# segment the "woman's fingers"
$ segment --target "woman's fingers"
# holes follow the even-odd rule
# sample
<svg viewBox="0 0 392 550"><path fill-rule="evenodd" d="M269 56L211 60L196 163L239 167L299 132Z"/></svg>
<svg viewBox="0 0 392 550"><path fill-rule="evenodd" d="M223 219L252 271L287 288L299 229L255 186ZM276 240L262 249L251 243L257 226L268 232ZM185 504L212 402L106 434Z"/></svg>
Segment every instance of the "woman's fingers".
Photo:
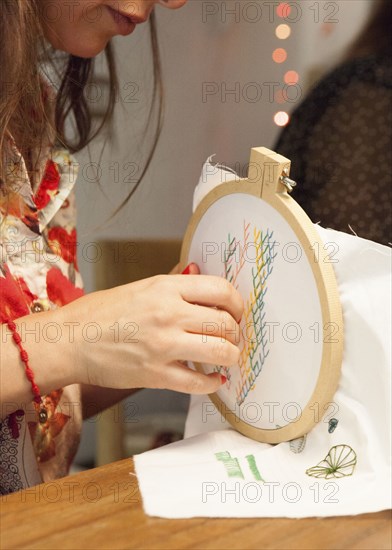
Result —
<svg viewBox="0 0 392 550"><path fill-rule="evenodd" d="M221 382L219 375L208 375L196 373L181 365L181 360L228 367L238 365L240 354L240 335L237 323L243 314L243 302L241 296L229 282L220 277L192 274L197 267L191 266L189 275L161 275L112 289L91 294L61 308L65 319L78 319L81 325L88 324L99 311L102 336L96 346L88 346L80 335L77 336L76 345L80 367L79 380L83 383L111 387L164 387L191 393L211 393L217 390ZM138 331L130 333L135 327Z"/></svg>
<svg viewBox="0 0 392 550"><path fill-rule="evenodd" d="M169 388L175 391L191 394L208 394L216 392L222 385L225 381L219 373L203 374L189 368L178 362L173 362L164 369L159 377L160 384L159 387L163 389Z"/></svg>
<svg viewBox="0 0 392 550"><path fill-rule="evenodd" d="M238 322L242 316L244 307L243 300L240 294L227 280L222 277L203 275L190 275L186 277L180 276L173 276L173 279L177 278L181 295L184 300L190 303L219 308L228 312Z"/></svg>
<svg viewBox="0 0 392 550"><path fill-rule="evenodd" d="M240 349L231 342L220 337L188 333L183 335L177 343L175 350L176 356L172 359L179 360L183 360L214 365L219 365L228 367L233 366L238 364L240 356Z"/></svg>
<svg viewBox="0 0 392 550"><path fill-rule="evenodd" d="M192 333L220 337L236 345L240 345L241 337L240 326L227 311L217 309L209 307L192 304L185 304L181 317L182 324L186 331Z"/></svg>

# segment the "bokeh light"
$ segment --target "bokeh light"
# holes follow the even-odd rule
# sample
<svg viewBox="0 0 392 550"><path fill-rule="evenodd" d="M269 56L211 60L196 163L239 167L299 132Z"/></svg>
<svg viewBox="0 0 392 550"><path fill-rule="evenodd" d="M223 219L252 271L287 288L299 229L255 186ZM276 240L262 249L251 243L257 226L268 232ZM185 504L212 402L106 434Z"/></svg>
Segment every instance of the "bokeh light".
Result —
<svg viewBox="0 0 392 550"><path fill-rule="evenodd" d="M283 48L278 48L273 51L272 56L274 62L279 63L283 63L287 58L287 53L285 49Z"/></svg>
<svg viewBox="0 0 392 550"><path fill-rule="evenodd" d="M299 80L299 75L296 71L292 70L290 70L286 72L284 76L284 82L287 84L297 84Z"/></svg>
<svg viewBox="0 0 392 550"><path fill-rule="evenodd" d="M274 99L275 103L282 104L286 102L286 98L282 89L280 89L275 92Z"/></svg>
<svg viewBox="0 0 392 550"><path fill-rule="evenodd" d="M280 111L276 113L274 117L274 121L277 126L282 127L287 125L289 121L289 116L287 112L284 111Z"/></svg>
<svg viewBox="0 0 392 550"><path fill-rule="evenodd" d="M282 40L286 39L290 36L291 32L291 29L289 25L285 24L282 24L278 25L275 31L276 37Z"/></svg>
<svg viewBox="0 0 392 550"><path fill-rule="evenodd" d="M277 13L278 17L282 18L286 18L290 15L291 9L290 5L286 2L281 2L277 7Z"/></svg>

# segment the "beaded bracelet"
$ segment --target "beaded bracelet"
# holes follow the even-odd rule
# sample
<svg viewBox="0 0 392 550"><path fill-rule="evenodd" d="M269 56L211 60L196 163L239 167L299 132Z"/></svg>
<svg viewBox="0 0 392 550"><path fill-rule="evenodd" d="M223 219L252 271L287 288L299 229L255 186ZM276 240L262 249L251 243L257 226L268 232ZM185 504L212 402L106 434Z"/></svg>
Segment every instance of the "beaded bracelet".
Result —
<svg viewBox="0 0 392 550"><path fill-rule="evenodd" d="M27 378L31 384L33 396L33 401L39 405L40 407L38 415L39 421L42 424L46 422L48 417L47 411L44 405L39 388L34 379L34 374L29 364L29 357L22 345L22 340L15 324L13 321L8 321L7 325L12 333L12 337L19 350L20 356L22 361L25 366L25 371ZM17 438L19 435L19 431L16 424L16 416L21 416L24 414L22 410L19 410L9 415L9 424L13 437Z"/></svg>

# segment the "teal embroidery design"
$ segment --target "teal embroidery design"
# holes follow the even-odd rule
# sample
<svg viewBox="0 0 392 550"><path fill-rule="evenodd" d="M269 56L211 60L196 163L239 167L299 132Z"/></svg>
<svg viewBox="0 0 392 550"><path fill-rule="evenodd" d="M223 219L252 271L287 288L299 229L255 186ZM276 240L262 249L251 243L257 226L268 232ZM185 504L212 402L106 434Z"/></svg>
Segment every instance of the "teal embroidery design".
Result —
<svg viewBox="0 0 392 550"><path fill-rule="evenodd" d="M354 450L349 445L338 445L331 448L326 457L316 465L306 470L306 474L313 477L326 479L347 477L353 474L357 461L357 456Z"/></svg>
<svg viewBox="0 0 392 550"><path fill-rule="evenodd" d="M328 423L328 431L329 433L333 433L335 430L338 424L338 420L335 418L331 418Z"/></svg>

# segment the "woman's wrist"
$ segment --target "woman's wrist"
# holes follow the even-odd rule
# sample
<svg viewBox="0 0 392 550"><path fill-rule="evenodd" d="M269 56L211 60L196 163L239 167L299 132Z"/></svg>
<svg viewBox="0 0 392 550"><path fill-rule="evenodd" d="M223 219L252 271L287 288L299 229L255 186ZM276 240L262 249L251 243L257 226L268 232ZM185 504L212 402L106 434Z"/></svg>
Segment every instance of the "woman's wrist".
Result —
<svg viewBox="0 0 392 550"><path fill-rule="evenodd" d="M25 316L14 320L16 331L20 338L20 344L27 354L30 367L34 374L34 380L42 395L54 390L78 382L77 369L75 358L75 347L68 333L67 317L58 309ZM1 391L3 398L11 397L18 402L31 401L33 397L30 383L27 379L24 366L18 347L13 338L12 330L6 324L1 327L2 369Z"/></svg>
<svg viewBox="0 0 392 550"><path fill-rule="evenodd" d="M41 318L39 319L40 329L40 339L42 347L45 351L47 364L44 373L45 379L50 381L51 386L55 382L55 389L77 383L82 383L83 381L80 376L80 371L78 357L79 342L78 327L79 323L75 320L69 318L68 308L65 306L54 310L40 314Z"/></svg>

